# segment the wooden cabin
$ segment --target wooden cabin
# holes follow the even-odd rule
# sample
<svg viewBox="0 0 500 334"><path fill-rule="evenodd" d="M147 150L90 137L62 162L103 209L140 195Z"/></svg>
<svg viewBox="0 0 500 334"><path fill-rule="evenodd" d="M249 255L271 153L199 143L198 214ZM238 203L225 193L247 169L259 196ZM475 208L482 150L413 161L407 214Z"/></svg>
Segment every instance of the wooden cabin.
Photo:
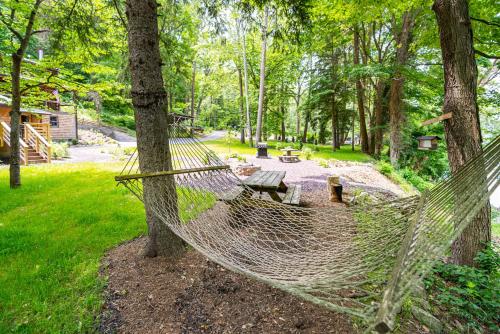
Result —
<svg viewBox="0 0 500 334"><path fill-rule="evenodd" d="M21 125L21 161L23 164L44 163L50 163L51 159L51 144L53 140L56 141L77 140L77 124L75 115L55 110L46 110L30 108L21 110L21 117L20 121ZM0 157L8 157L10 154L10 117L11 105L0 102Z"/></svg>

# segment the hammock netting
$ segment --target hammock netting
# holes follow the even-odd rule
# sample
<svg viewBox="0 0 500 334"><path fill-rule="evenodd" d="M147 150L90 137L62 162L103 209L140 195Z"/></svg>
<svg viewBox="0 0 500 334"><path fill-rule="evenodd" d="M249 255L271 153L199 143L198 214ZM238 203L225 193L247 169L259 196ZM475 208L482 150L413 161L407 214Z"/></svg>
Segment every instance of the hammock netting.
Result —
<svg viewBox="0 0 500 334"><path fill-rule="evenodd" d="M477 156L456 173L419 197L415 196L373 205L339 208L304 208L287 205L266 199L245 185L218 156L190 134L191 130L178 121L169 126L169 142L170 168L153 173L140 174L137 152L133 154L117 180L151 208L170 229L197 250L213 261L235 272L242 273L335 311L343 312L362 318L367 332L374 330L386 332L392 329L395 317L405 299L416 287L437 261L445 257L451 244L484 206L499 183L500 139L496 138ZM142 184L151 180L160 187L156 193L144 196Z"/></svg>

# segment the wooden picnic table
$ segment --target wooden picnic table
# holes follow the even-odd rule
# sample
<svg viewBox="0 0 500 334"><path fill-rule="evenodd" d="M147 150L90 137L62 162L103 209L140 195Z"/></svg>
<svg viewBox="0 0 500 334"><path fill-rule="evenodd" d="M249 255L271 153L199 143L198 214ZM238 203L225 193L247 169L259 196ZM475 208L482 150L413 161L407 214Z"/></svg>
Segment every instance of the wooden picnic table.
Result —
<svg viewBox="0 0 500 334"><path fill-rule="evenodd" d="M295 205L299 205L300 201L300 195L302 187L298 184L293 184L288 186L283 182L286 172L280 171L257 171L246 179L242 181L244 185L262 194L264 192L268 193L274 201L286 204ZM243 188L245 187L235 187L233 190L226 193L220 199L227 202L233 202L242 197L249 198L253 195ZM280 192L283 196L283 200L279 194Z"/></svg>
<svg viewBox="0 0 500 334"><path fill-rule="evenodd" d="M292 152L299 151L301 151L293 148L286 148L280 150L286 153L285 155L279 157L279 160L282 162L289 162L287 163L294 162L298 162L300 161L298 157L298 155L292 155Z"/></svg>
<svg viewBox="0 0 500 334"><path fill-rule="evenodd" d="M278 194L278 192L286 192L288 188L284 183L283 180L287 172L281 171L257 171L249 177L243 181L244 184L252 189L261 192L268 192L272 199L276 201L281 202L281 198Z"/></svg>
<svg viewBox="0 0 500 334"><path fill-rule="evenodd" d="M300 151L300 150L292 148L283 148L285 149L281 149L281 151L286 152L286 156L292 156L292 152Z"/></svg>

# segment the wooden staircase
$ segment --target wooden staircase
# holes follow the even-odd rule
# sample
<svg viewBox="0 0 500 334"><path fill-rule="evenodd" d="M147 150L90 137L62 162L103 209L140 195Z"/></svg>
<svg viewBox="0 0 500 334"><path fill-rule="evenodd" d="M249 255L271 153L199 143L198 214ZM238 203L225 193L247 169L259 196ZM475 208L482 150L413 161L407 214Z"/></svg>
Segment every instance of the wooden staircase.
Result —
<svg viewBox="0 0 500 334"><path fill-rule="evenodd" d="M46 138L39 133L34 127L27 123L22 125L24 128L24 140L20 137L20 154L21 162L26 165L31 164L50 163L52 151L51 145ZM4 145L10 146L10 135L11 129L3 120L0 124L0 148Z"/></svg>
<svg viewBox="0 0 500 334"><path fill-rule="evenodd" d="M40 155L34 148L28 147L28 151L27 149L28 155L28 164L33 164L48 163L48 160Z"/></svg>

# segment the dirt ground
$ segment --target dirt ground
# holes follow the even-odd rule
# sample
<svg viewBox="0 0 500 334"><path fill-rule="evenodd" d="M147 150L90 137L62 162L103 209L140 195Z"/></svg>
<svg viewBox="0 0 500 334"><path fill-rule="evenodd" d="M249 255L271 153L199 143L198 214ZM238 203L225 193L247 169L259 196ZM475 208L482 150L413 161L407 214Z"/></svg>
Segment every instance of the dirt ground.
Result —
<svg viewBox="0 0 500 334"><path fill-rule="evenodd" d="M172 262L165 258L146 258L140 254L147 238L142 237L124 244L110 251L103 261L102 274L108 277L109 284L106 293L106 302L99 330L104 333L180 333L184 334L213 333L358 333L348 316L330 311L245 276L231 272L208 260L204 256L193 250L188 251L179 261ZM343 206L343 204L329 203L326 191L315 190L304 197L303 206Z"/></svg>
<svg viewBox="0 0 500 334"><path fill-rule="evenodd" d="M209 261L198 253L192 250L175 263L165 258L145 258L140 254L145 242L144 237L122 245L110 251L103 264L103 274L110 276L107 292L107 300L99 330L104 333L216 333L357 333L348 317L327 310L264 284L227 270Z"/></svg>

